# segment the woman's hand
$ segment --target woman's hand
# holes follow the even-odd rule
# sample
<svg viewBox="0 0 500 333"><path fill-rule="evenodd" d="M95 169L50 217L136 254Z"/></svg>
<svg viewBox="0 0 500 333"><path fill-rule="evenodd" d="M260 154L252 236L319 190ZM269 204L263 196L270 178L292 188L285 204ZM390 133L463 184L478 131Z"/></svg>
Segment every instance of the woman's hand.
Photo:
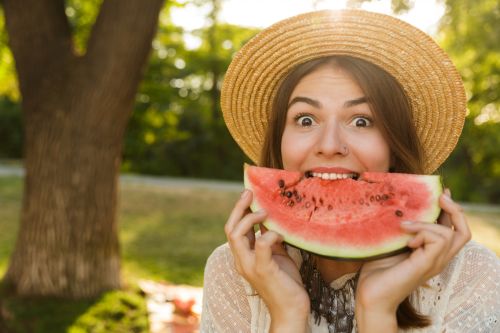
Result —
<svg viewBox="0 0 500 333"><path fill-rule="evenodd" d="M272 318L271 331L301 332L305 329L310 307L309 297L303 286L298 268L289 256L283 246L281 236L274 231L266 231L256 238L253 226L264 221L266 217L265 212L250 212L249 207L252 201L252 192L246 189L236 204L225 226L225 232L234 258L237 271L249 282L266 304L269 309Z"/></svg>
<svg viewBox="0 0 500 333"><path fill-rule="evenodd" d="M360 332L380 331L375 329L370 318L375 314L387 319L386 324L390 326L392 330L397 329L395 314L398 306L410 293L443 270L451 260L472 237L462 207L451 200L449 189L439 197L439 204L442 209L442 213L437 224L409 221L400 225L404 230L413 235L408 244L412 252L365 263L362 268L358 282L356 294L356 316Z"/></svg>

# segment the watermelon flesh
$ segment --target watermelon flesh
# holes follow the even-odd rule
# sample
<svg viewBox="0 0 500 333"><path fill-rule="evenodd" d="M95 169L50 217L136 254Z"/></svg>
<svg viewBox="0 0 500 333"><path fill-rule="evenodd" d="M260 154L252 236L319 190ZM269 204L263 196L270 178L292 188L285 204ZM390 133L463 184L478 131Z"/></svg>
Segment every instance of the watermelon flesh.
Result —
<svg viewBox="0 0 500 333"><path fill-rule="evenodd" d="M404 251L410 236L401 229L400 224L404 220L435 223L440 211L438 199L442 191L440 176L392 173L364 172L356 179L326 180L301 173L282 170L245 165L244 172L245 187L253 192L252 211L264 209L268 215L264 225L282 235L287 243L310 252L329 257L348 259L364 259L384 256Z"/></svg>

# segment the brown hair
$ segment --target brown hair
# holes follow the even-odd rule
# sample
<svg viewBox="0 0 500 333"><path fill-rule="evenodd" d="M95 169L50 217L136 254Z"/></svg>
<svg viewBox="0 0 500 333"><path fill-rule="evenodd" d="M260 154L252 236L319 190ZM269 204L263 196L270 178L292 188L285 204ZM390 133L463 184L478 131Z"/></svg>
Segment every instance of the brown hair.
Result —
<svg viewBox="0 0 500 333"><path fill-rule="evenodd" d="M367 98L375 120L384 138L389 146L391 154L391 172L397 172L423 174L423 155L421 145L413 121L411 106L405 93L400 84L389 74L377 66L361 59L347 56L331 56L317 59L298 65L284 80L278 90L274 101L267 128L260 160L260 166L279 168L283 168L281 149L281 141L285 126L289 100L294 89L301 79L321 66L329 64L343 69L349 73L354 81L359 85ZM399 306L396 314L399 328L422 328L430 325L430 319L414 310L408 296Z"/></svg>

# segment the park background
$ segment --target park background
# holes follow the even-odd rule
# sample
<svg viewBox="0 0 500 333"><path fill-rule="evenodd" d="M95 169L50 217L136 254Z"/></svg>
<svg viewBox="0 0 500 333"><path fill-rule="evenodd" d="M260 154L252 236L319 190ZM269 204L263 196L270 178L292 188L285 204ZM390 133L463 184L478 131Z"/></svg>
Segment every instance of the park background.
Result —
<svg viewBox="0 0 500 333"><path fill-rule="evenodd" d="M226 130L220 111L219 96L224 73L235 52L263 26L293 14L283 0L276 7L250 11L251 5L232 0L161 1L105 0L60 0L51 2L3 0L0 5L0 165L9 172L0 173L0 274L3 278L0 297L0 332L148 332L146 304L137 284L143 279L201 286L203 282L203 265L210 252L224 241L222 226L241 188L242 164L247 161ZM500 107L499 103L500 59L500 8L497 0L384 1L376 0L322 1L290 1L299 11L344 6L378 9L412 20L412 10L424 3L432 3L428 15L437 18L432 26L422 27L448 52L463 78L468 98L468 112L463 134L456 149L439 171L456 200L464 204L475 237L500 255ZM235 21L224 8L246 6L247 15ZM252 15L266 17L268 22L252 27Z"/></svg>

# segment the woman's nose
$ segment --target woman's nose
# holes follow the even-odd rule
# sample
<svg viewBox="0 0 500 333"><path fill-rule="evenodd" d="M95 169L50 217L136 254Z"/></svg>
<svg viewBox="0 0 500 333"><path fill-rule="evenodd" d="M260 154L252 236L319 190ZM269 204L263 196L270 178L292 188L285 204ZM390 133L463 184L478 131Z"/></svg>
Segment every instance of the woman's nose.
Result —
<svg viewBox="0 0 500 333"><path fill-rule="evenodd" d="M343 141L343 137L341 129L337 124L330 124L323 127L321 131L318 134L317 146L316 148L317 154L322 155L328 157L333 156L338 154L342 155L345 153L345 149L341 148L347 144Z"/></svg>

